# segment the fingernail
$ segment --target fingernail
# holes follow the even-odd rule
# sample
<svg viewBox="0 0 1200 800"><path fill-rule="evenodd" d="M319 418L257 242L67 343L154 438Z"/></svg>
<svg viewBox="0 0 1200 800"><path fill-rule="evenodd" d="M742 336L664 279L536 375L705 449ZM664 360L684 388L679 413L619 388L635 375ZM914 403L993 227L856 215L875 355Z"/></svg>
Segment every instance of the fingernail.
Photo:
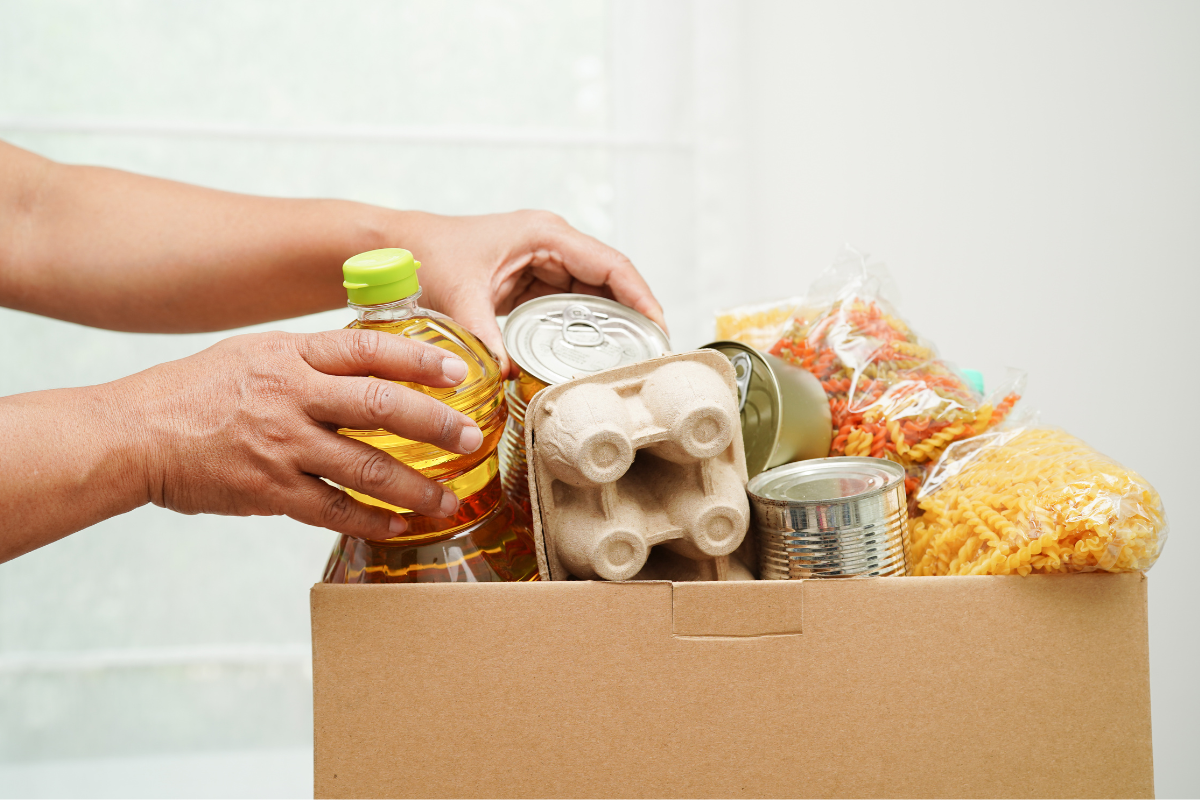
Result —
<svg viewBox="0 0 1200 800"><path fill-rule="evenodd" d="M452 516L457 510L459 505L458 498L452 492L446 491L443 495L440 508L443 514L447 517Z"/></svg>
<svg viewBox="0 0 1200 800"><path fill-rule="evenodd" d="M397 535L403 533L407 528L407 523L401 516L394 516L390 519L389 526L389 530L392 534Z"/></svg>
<svg viewBox="0 0 1200 800"><path fill-rule="evenodd" d="M460 436L460 449L467 453L471 453L477 450L481 446L483 437L479 428L472 425L464 427Z"/></svg>
<svg viewBox="0 0 1200 800"><path fill-rule="evenodd" d="M468 372L468 367L462 359L454 356L443 358L443 373L446 378L456 383L461 382L466 376Z"/></svg>

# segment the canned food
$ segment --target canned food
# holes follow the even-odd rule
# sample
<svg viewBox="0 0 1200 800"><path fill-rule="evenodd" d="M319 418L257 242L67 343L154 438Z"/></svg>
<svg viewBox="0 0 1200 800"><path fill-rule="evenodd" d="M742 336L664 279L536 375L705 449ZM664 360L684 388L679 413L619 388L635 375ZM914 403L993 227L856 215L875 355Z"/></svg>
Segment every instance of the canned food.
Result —
<svg viewBox="0 0 1200 800"><path fill-rule="evenodd" d="M806 370L739 342L719 341L704 346L727 355L733 365L739 394L739 408L748 474L750 478L770 468L802 459L822 458L828 455L832 437L831 415L827 396L819 380Z"/></svg>
<svg viewBox="0 0 1200 800"><path fill-rule="evenodd" d="M529 402L534 395L547 385L521 370L517 378L507 381L505 389L509 415L498 448L500 458L501 484L511 504L519 508L528 519L531 515L531 504L527 480L528 466L525 449L525 436L524 421Z"/></svg>
<svg viewBox="0 0 1200 800"><path fill-rule="evenodd" d="M898 465L880 458L838 457L804 461L771 469L751 479L747 486L760 559L760 572L762 579L792 579L860 576L898 576L906 574L905 549L908 517L904 486L904 470Z"/></svg>
<svg viewBox="0 0 1200 800"><path fill-rule="evenodd" d="M559 294L542 297L523 304L508 316L504 332L504 343L509 355L527 373L547 385L555 385L577 377L666 354L670 347L666 335L651 320L634 310L608 299L576 294Z"/></svg>
<svg viewBox="0 0 1200 800"><path fill-rule="evenodd" d="M508 316L504 328L504 343L509 356L519 368L518 376L505 384L509 416L499 447L502 483L511 502L530 514L524 422L526 409L533 396L543 388L585 375L663 355L670 351L667 337L655 323L640 313L608 299L576 294L556 294L535 299L521 305Z"/></svg>

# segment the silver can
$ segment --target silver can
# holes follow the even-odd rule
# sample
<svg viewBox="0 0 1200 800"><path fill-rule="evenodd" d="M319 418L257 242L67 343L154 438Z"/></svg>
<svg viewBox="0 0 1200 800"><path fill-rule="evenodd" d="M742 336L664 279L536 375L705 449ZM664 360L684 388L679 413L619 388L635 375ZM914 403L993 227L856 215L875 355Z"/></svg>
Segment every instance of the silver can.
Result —
<svg viewBox="0 0 1200 800"><path fill-rule="evenodd" d="M758 540L761 579L795 579L862 576L901 576L906 574L905 556L908 516L902 467L889 461L874 458L840 457L804 461L770 469L751 479L746 487L751 501L753 528Z"/></svg>
<svg viewBox="0 0 1200 800"><path fill-rule="evenodd" d="M509 356L519 368L518 377L505 383L509 417L499 445L501 480L509 500L527 514L531 513L528 486L524 423L526 409L533 396L543 388L615 367L664 355L669 352L669 342L664 332L649 318L612 300L579 294L559 294L541 297L522 304L508 316L504 326L504 344Z"/></svg>
<svg viewBox="0 0 1200 800"><path fill-rule="evenodd" d="M555 385L574 378L666 354L670 346L665 333L647 317L612 300L577 294L559 294L541 297L522 304L508 316L504 330L504 344L509 355L526 372L546 385Z"/></svg>

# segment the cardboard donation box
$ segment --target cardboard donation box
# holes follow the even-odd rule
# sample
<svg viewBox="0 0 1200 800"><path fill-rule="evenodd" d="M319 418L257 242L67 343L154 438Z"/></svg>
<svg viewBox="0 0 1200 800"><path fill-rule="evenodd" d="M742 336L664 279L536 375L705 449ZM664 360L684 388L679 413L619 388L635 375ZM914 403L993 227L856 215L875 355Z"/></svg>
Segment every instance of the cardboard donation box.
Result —
<svg viewBox="0 0 1200 800"><path fill-rule="evenodd" d="M726 582L564 582L391 585L317 585L312 592L316 797L1148 797L1153 795L1145 576L1137 573L1015 577L958 577Z"/></svg>

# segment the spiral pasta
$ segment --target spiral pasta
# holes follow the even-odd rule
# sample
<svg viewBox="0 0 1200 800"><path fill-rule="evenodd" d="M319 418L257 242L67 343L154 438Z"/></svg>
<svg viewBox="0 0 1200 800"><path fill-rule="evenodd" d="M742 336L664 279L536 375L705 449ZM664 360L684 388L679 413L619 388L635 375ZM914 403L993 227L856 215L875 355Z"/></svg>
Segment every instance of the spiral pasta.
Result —
<svg viewBox="0 0 1200 800"><path fill-rule="evenodd" d="M830 402L833 430L830 455L871 456L893 460L906 468L906 492L913 498L928 467L951 444L989 430L1003 421L1020 396L1016 391L1007 393L997 405L985 402L912 331L907 324L865 290L866 283L852 281L838 299L823 307L799 309L790 319L770 352L813 373L822 383Z"/></svg>
<svg viewBox="0 0 1200 800"><path fill-rule="evenodd" d="M777 340L784 325L801 304L801 298L796 297L775 302L744 306L717 312L715 316L715 331L717 340L729 340L738 341L761 350L766 350Z"/></svg>
<svg viewBox="0 0 1200 800"><path fill-rule="evenodd" d="M1167 522L1159 495L1145 480L1061 430L1037 427L994 433L948 449L916 501L921 513L911 520L907 556L911 575L1026 574L1100 571L1121 572L1148 569L1157 558L1167 537Z"/></svg>

